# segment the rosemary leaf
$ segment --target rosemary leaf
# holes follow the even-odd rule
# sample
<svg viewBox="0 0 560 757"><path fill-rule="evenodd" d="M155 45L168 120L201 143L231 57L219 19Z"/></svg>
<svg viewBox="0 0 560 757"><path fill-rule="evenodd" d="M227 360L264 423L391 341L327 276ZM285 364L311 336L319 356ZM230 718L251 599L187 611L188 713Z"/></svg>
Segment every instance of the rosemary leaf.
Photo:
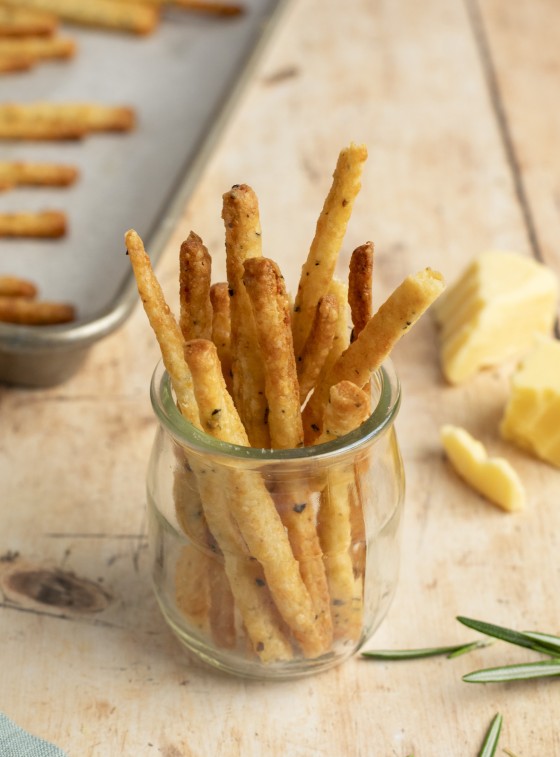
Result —
<svg viewBox="0 0 560 757"><path fill-rule="evenodd" d="M551 655L551 651L545 651L546 648L542 641L538 641L528 634L520 632L493 624L468 618L458 615L457 620L468 627L487 635L507 642L519 646L539 652L544 652ZM556 637L549 637L553 639Z"/></svg>
<svg viewBox="0 0 560 757"><path fill-rule="evenodd" d="M560 660L556 661L544 661L533 663L525 663L485 669L474 671L461 677L463 681L477 683L502 682L560 676Z"/></svg>
<svg viewBox="0 0 560 757"><path fill-rule="evenodd" d="M537 643L540 648L540 650L551 656L560 656L560 637L539 632L531 632L527 631L523 634Z"/></svg>
<svg viewBox="0 0 560 757"><path fill-rule="evenodd" d="M502 725L502 717L500 713L497 713L494 717L489 727L480 751L478 757L493 757L496 750Z"/></svg>
<svg viewBox="0 0 560 757"><path fill-rule="evenodd" d="M450 656L456 653L458 654L463 651L468 651L479 642L472 642L468 644L464 644L431 648L425 648L406 650L377 650L362 652L362 656L370 659L389 660L401 660L425 658L429 657L446 655Z"/></svg>

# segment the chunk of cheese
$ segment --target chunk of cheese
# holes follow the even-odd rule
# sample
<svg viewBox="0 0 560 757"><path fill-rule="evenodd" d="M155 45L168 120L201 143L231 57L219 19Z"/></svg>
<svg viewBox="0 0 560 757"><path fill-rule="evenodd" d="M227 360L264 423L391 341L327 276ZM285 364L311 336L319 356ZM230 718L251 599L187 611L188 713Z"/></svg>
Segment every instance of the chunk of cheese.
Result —
<svg viewBox="0 0 560 757"><path fill-rule="evenodd" d="M507 511L517 511L523 509L525 502L525 490L517 474L508 461L502 458L489 458L483 444L471 436L467 431L460 427L445 424L440 431L443 447L452 466L459 475L474 489L490 501Z"/></svg>
<svg viewBox="0 0 560 757"><path fill-rule="evenodd" d="M440 329L440 355L443 372L449 382L455 384L465 381L483 368L497 365L526 351L532 344L535 333L551 334L558 295L558 279L550 269L530 258L512 252L490 251L479 255L459 278L456 283L446 291L432 307Z"/></svg>
<svg viewBox="0 0 560 757"><path fill-rule="evenodd" d="M510 395L500 428L503 438L511 441L540 458L560 468L560 342L556 340L541 338L531 353L521 362L512 378Z"/></svg>

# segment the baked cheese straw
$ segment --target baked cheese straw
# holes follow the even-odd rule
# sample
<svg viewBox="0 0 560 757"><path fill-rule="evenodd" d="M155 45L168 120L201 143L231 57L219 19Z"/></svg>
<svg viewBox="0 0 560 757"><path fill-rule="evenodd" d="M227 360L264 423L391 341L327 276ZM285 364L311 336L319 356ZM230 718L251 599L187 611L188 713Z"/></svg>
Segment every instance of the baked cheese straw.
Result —
<svg viewBox="0 0 560 757"><path fill-rule="evenodd" d="M210 621L209 614L211 602L210 595L210 574L214 568L211 557L200 551L198 546L190 541L182 546L177 560L175 572L175 595L178 607L197 629L206 634L210 631Z"/></svg>
<svg viewBox="0 0 560 757"><path fill-rule="evenodd" d="M236 3L220 2L215 2L212 0L167 0L167 4L187 10L204 12L220 16L236 16L244 13L244 6Z"/></svg>
<svg viewBox="0 0 560 757"><path fill-rule="evenodd" d="M214 566L207 550L211 549L212 539L203 514L203 509L195 477L185 457L182 449L176 448L177 466L174 471L173 484L173 498L177 519L182 530L188 539L177 565L175 579L176 598L182 611L201 630L209 630L210 592L209 577L210 571Z"/></svg>
<svg viewBox="0 0 560 757"><path fill-rule="evenodd" d="M0 38L0 58L8 59L12 56L16 57L21 56L27 57L34 61L53 59L65 59L73 57L76 51L76 43L72 39L53 36L55 37L37 37L4 39Z"/></svg>
<svg viewBox="0 0 560 757"><path fill-rule="evenodd" d="M233 596L254 651L264 663L290 659L293 655L292 648L282 629L279 617L267 590L262 566L247 553L236 524L232 518L230 511L231 494L228 490L229 481L216 470L209 470L202 460L192 460L191 464L197 480L208 526L223 554L225 572L229 582Z"/></svg>
<svg viewBox="0 0 560 757"><path fill-rule="evenodd" d="M39 212L28 212L0 213L0 237L39 238L56 238L64 236L66 232L66 217L64 213L57 211L41 211Z"/></svg>
<svg viewBox="0 0 560 757"><path fill-rule="evenodd" d="M14 276L0 275L0 296L7 297L11 296L32 299L36 297L37 293L37 287L33 282Z"/></svg>
<svg viewBox="0 0 560 757"><path fill-rule="evenodd" d="M212 304L210 298L211 266L211 258L200 237L191 231L188 237L181 245L179 257L180 313L180 327L185 340L200 338L210 339L212 334Z"/></svg>
<svg viewBox="0 0 560 757"><path fill-rule="evenodd" d="M276 509L275 504L260 475L252 470L231 469L228 480L218 487L227 499L227 505L235 520L241 536L251 556L261 564L266 582L280 615L292 631L306 656L315 657L325 651L325 643L317 623L315 609L301 576L298 563L294 557L285 528ZM207 340L193 340L185 345L185 354L191 370L203 428L216 438L247 447L247 436L233 402L227 393L215 346ZM225 548L214 529L209 514L206 510L208 525L222 548L226 562L226 569L235 597L236 587L228 570L228 553L234 552ZM216 477L206 476L211 481Z"/></svg>
<svg viewBox="0 0 560 757"><path fill-rule="evenodd" d="M158 9L150 6L143 2L120 3L112 0L60 0L3 0L4 4L24 9L41 11L53 14L62 20L83 25L98 27L139 34L147 34L153 31L157 26L159 19Z"/></svg>
<svg viewBox="0 0 560 757"><path fill-rule="evenodd" d="M215 2L212 0L142 0L145 4L155 6L162 7L169 6L182 9L189 11L197 11L214 15L223 16L237 16L244 12L244 7L240 4L225 2ZM131 2L137 0L118 0L121 2Z"/></svg>
<svg viewBox="0 0 560 757"><path fill-rule="evenodd" d="M303 432L297 375L290 324L289 306L283 278L276 264L272 260L262 257L248 258L244 263L243 281L251 303L259 349L263 360L265 379L265 391L269 409L268 420L271 447L279 449L291 449L303 446Z"/></svg>
<svg viewBox="0 0 560 757"><path fill-rule="evenodd" d="M351 256L349 270L348 298L353 326L352 333L352 341L358 336L372 316L372 280L374 253L373 243L368 241L354 250Z"/></svg>
<svg viewBox="0 0 560 757"><path fill-rule="evenodd" d="M292 325L296 358L300 356L305 345L319 300L327 293L335 268L355 199L361 187L360 181L364 162L367 158L367 148L363 145L352 144L341 152L333 176L333 182L318 220L315 234L305 263L302 270L295 302Z"/></svg>
<svg viewBox="0 0 560 757"><path fill-rule="evenodd" d="M133 230L128 230L125 235L126 248L131 262L140 297L149 321L160 347L164 364L170 378L177 400L180 411L193 425L200 427L197 405L194 395L192 377L184 358L183 349L183 338L179 327L164 297L161 287L154 274L150 259L138 234Z"/></svg>
<svg viewBox="0 0 560 757"><path fill-rule="evenodd" d="M216 565L217 558L215 558L209 568L210 600L210 624L214 642L221 648L230 649L235 646L236 638L235 609L235 599L225 571L222 565Z"/></svg>
<svg viewBox="0 0 560 757"><path fill-rule="evenodd" d="M25 135L26 130L30 129L33 135L41 125L46 131L59 129L64 137L65 129L75 130L78 134L87 132L106 131L128 131L134 127L134 112L131 108L124 106L115 106L92 103L68 103L34 102L25 104L15 103L4 103L0 105L0 125L4 128L11 126L14 136L18 136L18 129Z"/></svg>
<svg viewBox="0 0 560 757"><path fill-rule="evenodd" d="M314 387L323 366L332 346L338 321L339 311L337 297L331 293L327 293L319 302L307 341L303 351L298 360L297 367L299 383L299 396L300 404L304 403L308 395Z"/></svg>
<svg viewBox="0 0 560 757"><path fill-rule="evenodd" d="M354 566L351 552L352 540L352 505L350 496L356 485L353 465L341 465L329 470L327 484L322 492L317 527L321 546L324 552L331 603L331 608L335 638L358 639L362 624L362 608L361 581L355 581ZM343 381L332 387L324 416L324 430L316 443L320 444L341 437L359 427L371 415L371 404L369 395L350 381Z"/></svg>
<svg viewBox="0 0 560 757"><path fill-rule="evenodd" d="M0 189L6 189L17 185L38 186L48 186L59 187L71 185L77 179L78 171L74 166L51 163L0 161Z"/></svg>
<svg viewBox="0 0 560 757"><path fill-rule="evenodd" d="M232 389L234 402L248 435L250 446L266 448L271 446L267 421L268 408L265 392L264 370L259 350L251 304L243 282L243 265L246 259L262 256L260 216L257 197L249 186L243 184L233 186L231 190L223 195L223 207L222 216L225 226L226 266L230 297L231 338L232 352Z"/></svg>
<svg viewBox="0 0 560 757"><path fill-rule="evenodd" d="M330 388L343 380L350 380L361 388L368 382L373 372L378 369L396 343L414 324L444 289L444 282L441 274L428 268L416 274L409 275L389 297L370 320L358 337L345 351L317 385L303 412L303 420L306 439L313 441L320 435L323 425L323 412L328 400Z"/></svg>
<svg viewBox="0 0 560 757"><path fill-rule="evenodd" d="M266 590L263 569L257 561L252 559L245 545L245 534L241 523L232 521L232 515L237 520L233 501L235 497L231 489L234 471L229 476L217 470L208 471L203 462L192 459L191 464L199 482L204 511L208 525L224 557L225 568L235 600L255 652L265 661L288 659L292 657L292 650L280 626L279 619ZM202 428L215 438L248 446L247 436L226 389L215 345L207 340L192 340L185 344L185 356L192 373Z"/></svg>
<svg viewBox="0 0 560 757"><path fill-rule="evenodd" d="M14 112L14 117L9 113L0 104L0 139L40 141L71 140L77 140L82 138L86 135L87 131L83 124L77 121L56 122L43 120L20 120Z"/></svg>
<svg viewBox="0 0 560 757"><path fill-rule="evenodd" d="M0 296L0 321L23 325L55 325L69 322L75 320L75 311L73 306L65 303L42 301L16 296Z"/></svg>
<svg viewBox="0 0 560 757"><path fill-rule="evenodd" d="M16 54L18 55L2 56L0 54L0 74L4 74L29 70L34 65L35 61L31 56L22 54Z"/></svg>
<svg viewBox="0 0 560 757"><path fill-rule="evenodd" d="M333 279L329 288L329 296L334 297L337 303L338 317L336 322L335 331L331 347L323 363L315 383L320 385L334 364L347 348L350 342L350 333L348 319L348 288L345 283L337 279ZM314 440L310 439L304 423L304 438L306 444L309 444Z"/></svg>
<svg viewBox="0 0 560 757"><path fill-rule="evenodd" d="M320 436L315 440L315 444L320 444L335 440L358 428L371 414L371 400L369 394L352 382L347 380L343 380L330 388L329 399L324 412L323 430Z"/></svg>
<svg viewBox="0 0 560 757"><path fill-rule="evenodd" d="M44 139L48 140L65 139L78 139L91 132L104 131L127 131L133 128L135 118L133 109L123 106L108 106L90 103L49 103L39 102L23 104L8 103L0 104L0 138L9 139Z"/></svg>
<svg viewBox="0 0 560 757"><path fill-rule="evenodd" d="M216 346L222 369L223 376L229 393L232 394L232 366L231 343L230 296L229 298L228 284L225 282L220 282L213 284L210 288L210 297L212 308L212 340Z"/></svg>
<svg viewBox="0 0 560 757"><path fill-rule="evenodd" d="M290 324L290 311L283 279L277 266L272 260L262 257L245 260L243 280L252 304L260 350L262 354L265 371L265 388L269 409L268 417L271 447L277 449L292 449L303 446L303 434L297 377ZM322 553L315 526L313 507L307 501L308 495L303 486L296 481L291 481L274 494L280 516L287 531L295 558L299 561L301 574L315 608L318 628L323 636L325 651L330 647L332 629L330 620L328 587L322 557Z"/></svg>
<svg viewBox="0 0 560 757"><path fill-rule="evenodd" d="M186 460L182 448L176 448L177 466L174 471L173 488L173 497L177 516L181 527L189 541L182 547L175 571L175 594L178 606L186 617L205 635L211 633L216 643L223 647L231 647L235 641L235 634L233 608L233 600L225 572L219 559L217 546L209 530L205 519L196 476Z"/></svg>
<svg viewBox="0 0 560 757"><path fill-rule="evenodd" d="M20 37L46 35L51 35L55 33L58 25L58 20L55 15L38 11L27 10L19 7L8 7L3 4L0 7L0 37Z"/></svg>

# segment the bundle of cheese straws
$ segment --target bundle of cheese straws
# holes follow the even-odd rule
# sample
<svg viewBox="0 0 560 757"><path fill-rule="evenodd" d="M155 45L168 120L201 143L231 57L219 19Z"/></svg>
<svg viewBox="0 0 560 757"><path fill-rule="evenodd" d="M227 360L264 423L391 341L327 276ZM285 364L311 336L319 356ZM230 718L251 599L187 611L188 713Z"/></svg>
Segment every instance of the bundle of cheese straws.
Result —
<svg viewBox="0 0 560 757"><path fill-rule="evenodd" d="M442 275L428 268L405 279L376 312L372 312L373 245L368 241L352 253L347 286L333 276L360 182L367 149L353 144L341 151L292 306L278 264L263 256L258 200L250 186L236 185L223 195L227 282L211 283L211 258L201 239L193 231L180 248L180 316L178 322L167 305L139 235L131 229L125 237L140 296L159 344L180 412L194 426L218 440L258 448L288 450L335 440L361 425L371 414L370 380L396 343L412 326L444 289ZM348 477L355 475L350 465L321 493L319 509L307 505L305 483L297 479L278 484L271 490L256 471L236 470L208 475L194 456L176 470L175 505L181 526L192 541L177 564L177 600L184 613L202 632L206 629L226 647L235 643L223 624L212 630L212 606L226 607L226 595L238 612L252 653L266 664L299 656L314 659L330 651L335 640L357 640L362 628L363 559L348 552L351 535ZM223 558L223 577L218 581L207 553L196 545L211 544ZM193 505L192 488L198 489L199 498ZM212 600L212 591L220 593L220 602ZM336 554L340 559L323 559Z"/></svg>

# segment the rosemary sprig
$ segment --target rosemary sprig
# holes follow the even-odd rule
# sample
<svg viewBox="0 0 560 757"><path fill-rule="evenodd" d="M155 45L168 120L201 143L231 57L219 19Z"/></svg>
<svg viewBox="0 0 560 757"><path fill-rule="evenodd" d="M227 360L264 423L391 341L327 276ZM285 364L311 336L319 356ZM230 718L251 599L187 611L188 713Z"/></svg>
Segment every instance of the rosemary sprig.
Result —
<svg viewBox="0 0 560 757"><path fill-rule="evenodd" d="M462 616L456 618L464 625L485 635L485 639L458 645L404 650L378 650L362 652L362 657L380 660L408 660L447 655L449 659L486 646L490 643L488 636L546 655L552 659L540 662L516 664L474 671L463 676L462 680L466 682L486 683L491 682L503 682L528 679L560 676L560 637L540 632L519 632L512 629Z"/></svg>
<svg viewBox="0 0 560 757"><path fill-rule="evenodd" d="M497 713L494 717L489 727L480 751L478 757L493 757L497 747L502 725L502 717L500 713Z"/></svg>
<svg viewBox="0 0 560 757"><path fill-rule="evenodd" d="M515 664L506 666L483 669L466 674L461 679L466 682L479 683L502 682L560 676L560 660Z"/></svg>

